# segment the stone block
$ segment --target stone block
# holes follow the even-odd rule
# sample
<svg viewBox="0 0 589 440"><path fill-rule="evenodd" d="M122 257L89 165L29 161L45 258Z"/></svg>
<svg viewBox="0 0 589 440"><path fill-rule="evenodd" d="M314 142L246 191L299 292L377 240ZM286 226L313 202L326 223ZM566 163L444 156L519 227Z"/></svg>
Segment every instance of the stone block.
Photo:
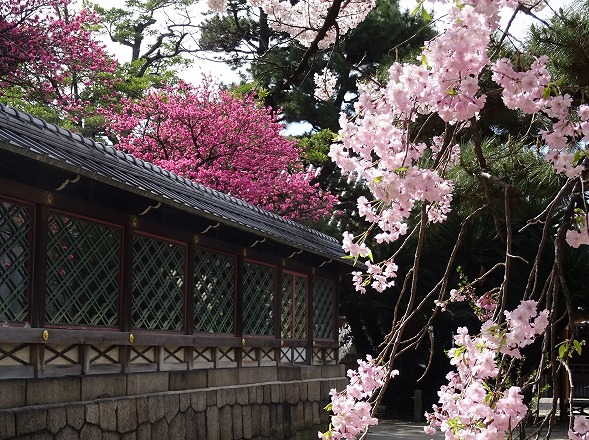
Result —
<svg viewBox="0 0 589 440"><path fill-rule="evenodd" d="M127 377L127 395L131 396L161 392L165 392L169 390L169 374L166 372L148 372L146 373L141 373L129 374Z"/></svg>
<svg viewBox="0 0 589 440"><path fill-rule="evenodd" d="M121 440L121 437L119 433L113 432L104 432L102 438L102 440Z"/></svg>
<svg viewBox="0 0 589 440"><path fill-rule="evenodd" d="M242 419L243 414L241 405L234 405L232 408L232 418L233 430L234 438L239 439L243 437L243 417Z"/></svg>
<svg viewBox="0 0 589 440"><path fill-rule="evenodd" d="M57 437L52 436L52 435L45 431L46 432L37 433L27 436L20 438L20 440L55 440Z"/></svg>
<svg viewBox="0 0 589 440"><path fill-rule="evenodd" d="M26 406L26 380L6 380L2 382L2 392L0 392L0 409L16 408Z"/></svg>
<svg viewBox="0 0 589 440"><path fill-rule="evenodd" d="M252 405L247 405L242 407L243 432L243 439L250 439L253 437L252 428Z"/></svg>
<svg viewBox="0 0 589 440"><path fill-rule="evenodd" d="M55 440L80 440L80 437L78 431L74 429L74 428L70 426L66 426L60 431L58 433L55 437Z"/></svg>
<svg viewBox="0 0 589 440"><path fill-rule="evenodd" d="M196 413L191 407L185 412L186 430L186 435L187 439L193 440L197 438L197 420Z"/></svg>
<svg viewBox="0 0 589 440"><path fill-rule="evenodd" d="M85 419L86 423L90 423L95 425L99 425L100 415L99 409L99 405L90 403L85 405Z"/></svg>
<svg viewBox="0 0 589 440"><path fill-rule="evenodd" d="M207 404L207 391L197 391L199 392L194 392L190 394L191 400L191 406L195 412L201 412L206 410Z"/></svg>
<svg viewBox="0 0 589 440"><path fill-rule="evenodd" d="M263 392L263 401L262 403L266 404L270 404L271 402L271 385L269 384L264 384L263 386L262 384Z"/></svg>
<svg viewBox="0 0 589 440"><path fill-rule="evenodd" d="M300 391L299 384L300 383L296 382L285 383L285 392L286 402L292 405L295 405L300 399Z"/></svg>
<svg viewBox="0 0 589 440"><path fill-rule="evenodd" d="M164 411L165 417L169 425L175 417L179 412L179 396L176 392L171 394L164 395Z"/></svg>
<svg viewBox="0 0 589 440"><path fill-rule="evenodd" d="M305 428L309 428L313 426L313 406L312 402L308 401L304 401L302 402L303 406L303 421Z"/></svg>
<svg viewBox="0 0 589 440"><path fill-rule="evenodd" d="M147 397L139 397L134 401L136 402L137 420L138 425L149 421L149 403Z"/></svg>
<svg viewBox="0 0 589 440"><path fill-rule="evenodd" d="M265 437L270 436L271 416L270 418L270 405L260 405L260 434Z"/></svg>
<svg viewBox="0 0 589 440"><path fill-rule="evenodd" d="M344 378L345 380L346 374L346 369L345 365L341 364L334 365L325 365L321 366L321 376L319 377L326 378Z"/></svg>
<svg viewBox="0 0 589 440"><path fill-rule="evenodd" d="M102 433L99 427L99 426L91 424L85 424L82 429L80 433L80 439L83 440L101 440L102 438Z"/></svg>
<svg viewBox="0 0 589 440"><path fill-rule="evenodd" d="M178 391L194 389L201 389L207 387L207 370L201 369L200 370L182 371L177 371L169 372L169 389L172 391Z"/></svg>
<svg viewBox="0 0 589 440"><path fill-rule="evenodd" d="M263 404L264 402L264 389L263 385L257 385L256 387L255 385L256 391L256 398L255 403L259 405Z"/></svg>
<svg viewBox="0 0 589 440"><path fill-rule="evenodd" d="M16 434L21 435L33 433L37 431L45 430L47 426L47 414L45 409L29 409L16 412Z"/></svg>
<svg viewBox="0 0 589 440"><path fill-rule="evenodd" d="M81 429L85 422L85 409L84 405L72 405L67 407L66 411L67 417L67 424L73 428L78 431Z"/></svg>
<svg viewBox="0 0 589 440"><path fill-rule="evenodd" d="M191 399L190 395L188 392L184 393L179 394L179 410L180 412L184 412L189 408L191 403Z"/></svg>
<svg viewBox="0 0 589 440"><path fill-rule="evenodd" d="M169 427L166 419L162 417L153 423L151 431L152 435L151 439L169 439Z"/></svg>
<svg viewBox="0 0 589 440"><path fill-rule="evenodd" d="M321 382L317 381L310 381L308 382L307 383L307 398L308 400L313 402L317 402L321 400Z"/></svg>
<svg viewBox="0 0 589 440"><path fill-rule="evenodd" d="M242 386L240 386L235 388L236 396L236 403L239 405L245 405L249 404L249 392L248 387Z"/></svg>
<svg viewBox="0 0 589 440"><path fill-rule="evenodd" d="M135 431L131 432L128 432L122 435L121 440L137 440L137 435Z"/></svg>
<svg viewBox="0 0 589 440"><path fill-rule="evenodd" d="M249 396L248 397L248 402L251 404L255 404L257 399L257 387L254 385L252 385L248 387L248 392Z"/></svg>
<svg viewBox="0 0 589 440"><path fill-rule="evenodd" d="M186 415L182 413L177 413L169 425L169 439L174 440L187 440L186 421Z"/></svg>
<svg viewBox="0 0 589 440"><path fill-rule="evenodd" d="M197 428L197 439L200 440L208 440L207 435L206 413L204 411L196 414Z"/></svg>
<svg viewBox="0 0 589 440"><path fill-rule="evenodd" d="M236 392L235 388L232 387L228 388L224 388L217 390L217 407L221 408L227 405L234 405L236 402Z"/></svg>
<svg viewBox="0 0 589 440"><path fill-rule="evenodd" d="M137 415L136 404L133 399L124 399L117 402L117 431L120 433L124 433L136 430L137 426Z"/></svg>
<svg viewBox="0 0 589 440"><path fill-rule="evenodd" d="M81 395L81 379L78 377L61 377L55 378L32 379L28 381L26 391L26 406L58 403L75 402L80 401Z"/></svg>
<svg viewBox="0 0 589 440"><path fill-rule="evenodd" d="M208 378L207 387L216 387L233 386L239 383L239 368L220 368L218 369L214 369L206 370Z"/></svg>
<svg viewBox="0 0 589 440"><path fill-rule="evenodd" d="M313 426L317 426L317 425L321 424L321 420L320 413L322 411L326 413L328 411L321 407L320 406L318 402L311 402L312 408L312 422Z"/></svg>
<svg viewBox="0 0 589 440"><path fill-rule="evenodd" d="M230 406L226 405L219 409L219 433L220 439L234 439L233 424L232 418L233 414L232 410Z"/></svg>
<svg viewBox="0 0 589 440"><path fill-rule="evenodd" d="M206 403L207 401L207 407L212 406L216 406L217 404L217 390L209 390L206 392L207 398Z"/></svg>
<svg viewBox="0 0 589 440"><path fill-rule="evenodd" d="M299 366L282 366L278 368L278 380L286 382L291 381L297 381L301 379L300 368Z"/></svg>
<svg viewBox="0 0 589 440"><path fill-rule="evenodd" d="M0 440L6 440L14 438L16 434L15 414L11 412L0 412Z"/></svg>
<svg viewBox="0 0 589 440"><path fill-rule="evenodd" d="M271 398L270 402L273 403L280 403L280 389L282 385L283 384L272 384L270 385L271 391Z"/></svg>
<svg viewBox="0 0 589 440"><path fill-rule="evenodd" d="M206 422L207 436L208 440L221 440L220 434L219 419L219 409L215 406L208 406L206 410Z"/></svg>
<svg viewBox="0 0 589 440"><path fill-rule="evenodd" d="M276 367L258 367L254 368L242 368L238 369L239 384L248 384L268 382L272 382L278 380L278 375Z"/></svg>
<svg viewBox="0 0 589 440"><path fill-rule="evenodd" d="M126 395L127 379L125 375L120 375L90 375L82 377L81 384L81 400L83 401L92 400L100 398L119 397Z"/></svg>
<svg viewBox="0 0 589 440"><path fill-rule="evenodd" d="M162 396L152 396L148 398L149 416L149 421L152 423L164 417L164 401Z"/></svg>
<svg viewBox="0 0 589 440"><path fill-rule="evenodd" d="M55 434L61 430L67 424L66 413L66 409L63 407L54 407L47 410L47 428L50 433Z"/></svg>
<svg viewBox="0 0 589 440"><path fill-rule="evenodd" d="M106 400L98 403L99 407L100 419L100 426L103 431L116 431L117 426L116 411L117 405L115 401L110 400Z"/></svg>
<svg viewBox="0 0 589 440"><path fill-rule="evenodd" d="M303 365L299 367L300 369L300 380L305 380L318 379L324 377L322 374L322 366L317 366ZM331 377L330 375L326 377Z"/></svg>
<svg viewBox="0 0 589 440"><path fill-rule="evenodd" d="M283 409L282 405L271 405L270 409L271 427L270 434L272 438L284 438L284 430Z"/></svg>
<svg viewBox="0 0 589 440"><path fill-rule="evenodd" d="M149 423L144 423L140 425L139 425L137 429L137 438L142 440L145 439L151 439L156 437L152 437L152 425Z"/></svg>
<svg viewBox="0 0 589 440"><path fill-rule="evenodd" d="M297 404L291 407L291 415L292 431L299 431L304 429L304 406L302 402L298 402Z"/></svg>
<svg viewBox="0 0 589 440"><path fill-rule="evenodd" d="M331 389L335 387L333 385L330 381L326 380L322 380L321 382L320 380L320 400L323 400L328 398Z"/></svg>
<svg viewBox="0 0 589 440"><path fill-rule="evenodd" d="M252 435L254 438L260 435L261 431L261 406L259 405L251 405L251 417Z"/></svg>
<svg viewBox="0 0 589 440"><path fill-rule="evenodd" d="M308 383L307 381L303 381L299 383L300 396L300 400L303 401L307 401L308 399Z"/></svg>

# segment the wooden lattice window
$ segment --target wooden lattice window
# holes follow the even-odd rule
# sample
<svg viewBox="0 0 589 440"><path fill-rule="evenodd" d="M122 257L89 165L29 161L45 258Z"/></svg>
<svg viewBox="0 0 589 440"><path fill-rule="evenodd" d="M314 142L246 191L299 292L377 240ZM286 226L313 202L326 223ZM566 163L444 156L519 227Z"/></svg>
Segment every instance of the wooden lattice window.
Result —
<svg viewBox="0 0 589 440"><path fill-rule="evenodd" d="M194 275L195 280L194 293L194 305L195 331L222 333L229 333L233 331L234 290L235 282L235 258L230 256L201 250L195 250Z"/></svg>
<svg viewBox="0 0 589 440"><path fill-rule="evenodd" d="M186 252L183 245L150 237L136 234L133 238L132 306L132 326L136 328L167 330L181 330L183 326L184 284L185 283L184 266Z"/></svg>
<svg viewBox="0 0 589 440"><path fill-rule="evenodd" d="M121 231L110 226L58 213L50 213L48 217L48 234L45 317L47 322L57 324L78 325L114 326L118 323L117 301L119 293L119 274L120 268L119 249L121 245Z"/></svg>
<svg viewBox="0 0 589 440"><path fill-rule="evenodd" d="M305 339L307 335L306 326L307 293L308 287L307 276L286 272L283 274L282 291L281 324L281 334L282 338L291 339Z"/></svg>
<svg viewBox="0 0 589 440"><path fill-rule="evenodd" d="M15 322L24 321L28 314L28 303L26 293L30 283L30 274L29 270L31 253L30 233L32 226L32 215L29 207L11 202L0 201L0 322Z"/></svg>
<svg viewBox="0 0 589 440"><path fill-rule="evenodd" d="M264 335L272 335L274 330L273 319L273 300L276 283L276 272L274 267L254 263L245 261L244 265L243 286L243 331L245 334Z"/></svg>
<svg viewBox="0 0 589 440"><path fill-rule="evenodd" d="M331 280L320 278L315 278L313 284L313 317L314 337L329 339L334 339L334 324L335 302L335 282Z"/></svg>

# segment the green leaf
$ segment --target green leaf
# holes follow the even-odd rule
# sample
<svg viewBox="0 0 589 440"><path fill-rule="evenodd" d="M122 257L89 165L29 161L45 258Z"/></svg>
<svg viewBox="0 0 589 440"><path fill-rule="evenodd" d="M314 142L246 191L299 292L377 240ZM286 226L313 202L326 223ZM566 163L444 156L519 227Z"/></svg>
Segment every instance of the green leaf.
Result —
<svg viewBox="0 0 589 440"><path fill-rule="evenodd" d="M560 359L564 359L564 356L567 350L567 346L564 344L562 344L559 348L558 356Z"/></svg>
<svg viewBox="0 0 589 440"><path fill-rule="evenodd" d="M574 348L577 352L580 356L582 352L582 345L578 340L574 340L573 343Z"/></svg>
<svg viewBox="0 0 589 440"><path fill-rule="evenodd" d="M427 21L431 21L432 18L430 13L429 13L426 9L422 4L421 10L421 14L423 18Z"/></svg>
<svg viewBox="0 0 589 440"><path fill-rule="evenodd" d="M544 88L543 95L543 99L548 99L551 95L551 90L549 86L548 86Z"/></svg>

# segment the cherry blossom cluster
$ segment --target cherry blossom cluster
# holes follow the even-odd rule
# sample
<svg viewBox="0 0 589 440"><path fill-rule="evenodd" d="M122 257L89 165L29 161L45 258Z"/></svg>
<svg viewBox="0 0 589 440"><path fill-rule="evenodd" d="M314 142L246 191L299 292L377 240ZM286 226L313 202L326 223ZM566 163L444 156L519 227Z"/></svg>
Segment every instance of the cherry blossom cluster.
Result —
<svg viewBox="0 0 589 440"><path fill-rule="evenodd" d="M277 0L248 0L253 7L262 9L268 16L269 25L278 31L286 32L305 46L310 46L315 39L319 30L323 27L330 12L338 12L334 15L337 21L328 28L326 34L318 43L319 48L325 48L334 43L339 35L345 34L348 30L357 26L376 5L376 0L343 0L325 1L301 0L297 2L292 2ZM333 10L339 7L339 12Z"/></svg>
<svg viewBox="0 0 589 440"><path fill-rule="evenodd" d="M331 402L329 407L333 413L330 429L324 433L319 432L319 438L326 439L355 439L357 435L361 434L370 426L376 425L378 421L372 414L372 405L368 400L373 396L374 392L383 386L387 373L385 366L375 364L375 360L367 355L366 361L358 360L358 370L348 370L349 383L343 391L339 392L335 389L330 390ZM396 376L399 372L394 370L390 376Z"/></svg>
<svg viewBox="0 0 589 440"><path fill-rule="evenodd" d="M589 420L584 416L575 416L573 427L572 429L569 429L568 434L570 440L589 440Z"/></svg>
<svg viewBox="0 0 589 440"><path fill-rule="evenodd" d="M480 336L470 336L466 327L459 328L454 338L455 346L448 353L451 363L457 369L447 375L448 385L442 386L439 392L439 405L434 405L432 413L425 413L429 424L425 429L426 433L432 435L439 428L448 440L457 440L479 438L501 440L522 421L527 411L520 388L515 386L504 387L501 378L501 366L507 357L519 357L521 348L532 343L536 337L544 332L548 324L548 310L537 311L537 302L530 300L522 302L514 311L505 312L506 322L501 326L490 320L482 324Z"/></svg>
<svg viewBox="0 0 589 440"><path fill-rule="evenodd" d="M583 105L575 111L572 107L572 98L567 94L559 95L546 68L547 56L541 56L533 63L528 71L522 72L516 72L509 60L501 59L494 64L493 80L503 87L503 100L508 108L518 109L526 113L536 113L541 112L556 121L552 125L550 129L543 130L541 134L547 148L545 159L552 163L555 169L571 178L579 176L584 167L582 163L576 158L575 154L579 149L579 142L586 142L589 138L589 106Z"/></svg>
<svg viewBox="0 0 589 440"><path fill-rule="evenodd" d="M449 293L449 299L444 301L438 300L435 301L435 305L439 307L442 311L446 311L448 303L468 301L478 319L483 322L491 319L497 305L497 297L491 292L487 292L481 295L476 295L476 290L469 285L467 285L457 289L451 289Z"/></svg>
<svg viewBox="0 0 589 440"><path fill-rule="evenodd" d="M337 78L331 70L325 68L319 73L314 73L314 81L316 85L316 88L314 92L314 95L317 99L325 101L332 99L336 88Z"/></svg>
<svg viewBox="0 0 589 440"><path fill-rule="evenodd" d="M110 133L119 139L118 147L128 153L210 187L289 218L314 220L330 214L337 198L311 182L312 176L305 172L300 161L300 151L297 145L279 134L284 127L277 119L275 113L258 105L252 96L238 97L208 82L197 87L183 83L150 91L139 101L122 99L119 107L103 112L108 120Z"/></svg>
<svg viewBox="0 0 589 440"><path fill-rule="evenodd" d="M71 0L33 0L27 1L10 0L0 3L0 39L2 46L0 61L0 94L5 93L8 86L15 84L21 86L26 99L45 102L72 116L75 122L89 115L86 110L90 103L87 96L87 90L91 88L100 92L101 101L110 102L114 94L114 81L112 75L117 67L115 61L106 54L105 47L91 31L99 24L99 16L87 10L71 11Z"/></svg>

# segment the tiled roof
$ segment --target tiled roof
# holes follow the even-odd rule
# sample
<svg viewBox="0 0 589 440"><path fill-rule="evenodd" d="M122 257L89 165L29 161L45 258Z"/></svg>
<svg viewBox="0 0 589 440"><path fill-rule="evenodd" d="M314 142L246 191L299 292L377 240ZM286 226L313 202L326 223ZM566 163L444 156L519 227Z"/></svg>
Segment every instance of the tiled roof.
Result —
<svg viewBox="0 0 589 440"><path fill-rule="evenodd" d="M344 254L338 241L332 237L249 204L241 200L211 189L108 146L101 144L9 107L0 104L0 150L6 150L80 175L84 177L146 197L205 218L225 224L318 255L333 259L340 259Z"/></svg>

